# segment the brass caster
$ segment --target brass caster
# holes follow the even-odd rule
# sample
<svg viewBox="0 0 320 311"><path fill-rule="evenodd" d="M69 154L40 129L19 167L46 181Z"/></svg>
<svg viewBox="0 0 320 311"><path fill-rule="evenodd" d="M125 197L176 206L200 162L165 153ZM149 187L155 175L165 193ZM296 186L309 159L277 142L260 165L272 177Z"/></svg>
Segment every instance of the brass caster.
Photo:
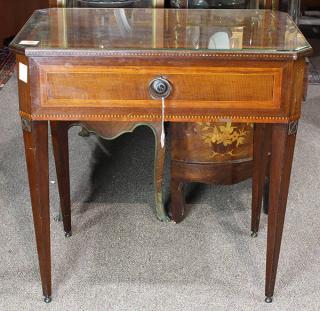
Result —
<svg viewBox="0 0 320 311"><path fill-rule="evenodd" d="M62 216L60 213L55 216L54 217L54 221L59 222L63 221L62 220Z"/></svg>
<svg viewBox="0 0 320 311"><path fill-rule="evenodd" d="M177 217L175 220L172 216L170 219L171 219L171 223L178 224L181 222L182 222L183 218L182 216L180 219L180 216L177 220Z"/></svg>
<svg viewBox="0 0 320 311"><path fill-rule="evenodd" d="M257 232L252 232L251 235L252 239L253 238L257 237Z"/></svg>
<svg viewBox="0 0 320 311"><path fill-rule="evenodd" d="M65 237L68 238L72 236L72 231L68 232L65 232Z"/></svg>
<svg viewBox="0 0 320 311"><path fill-rule="evenodd" d="M265 300L266 303L271 303L272 301L272 297L266 297Z"/></svg>
<svg viewBox="0 0 320 311"><path fill-rule="evenodd" d="M45 304L46 303L50 303L52 300L53 299L49 296L46 296L44 299Z"/></svg>

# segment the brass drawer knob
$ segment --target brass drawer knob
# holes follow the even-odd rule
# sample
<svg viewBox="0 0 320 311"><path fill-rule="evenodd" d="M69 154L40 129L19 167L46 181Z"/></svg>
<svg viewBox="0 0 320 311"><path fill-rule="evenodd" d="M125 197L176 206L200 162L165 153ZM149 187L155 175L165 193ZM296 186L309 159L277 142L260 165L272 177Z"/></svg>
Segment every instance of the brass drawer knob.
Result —
<svg viewBox="0 0 320 311"><path fill-rule="evenodd" d="M150 81L149 86L149 93L152 98L155 99L167 98L171 93L172 88L170 82L166 79L163 77L158 77Z"/></svg>

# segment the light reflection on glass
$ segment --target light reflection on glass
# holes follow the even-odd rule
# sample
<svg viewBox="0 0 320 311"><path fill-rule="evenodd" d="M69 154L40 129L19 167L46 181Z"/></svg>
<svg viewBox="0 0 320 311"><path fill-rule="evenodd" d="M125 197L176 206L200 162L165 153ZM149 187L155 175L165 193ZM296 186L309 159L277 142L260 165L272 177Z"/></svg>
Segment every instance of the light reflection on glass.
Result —
<svg viewBox="0 0 320 311"><path fill-rule="evenodd" d="M201 50L215 49L220 51L229 50L254 50L293 51L311 47L287 14L278 12L251 10L187 10L117 9L53 9L49 10L41 10L36 12L14 41L17 46L21 40L40 41L39 45L33 49L106 49L145 50L168 49Z"/></svg>

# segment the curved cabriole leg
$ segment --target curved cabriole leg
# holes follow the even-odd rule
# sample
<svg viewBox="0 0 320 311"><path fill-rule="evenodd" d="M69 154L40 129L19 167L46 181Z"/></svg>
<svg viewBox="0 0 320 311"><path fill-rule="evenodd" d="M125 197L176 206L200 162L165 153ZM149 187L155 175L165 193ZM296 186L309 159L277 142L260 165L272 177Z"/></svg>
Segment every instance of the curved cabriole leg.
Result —
<svg viewBox="0 0 320 311"><path fill-rule="evenodd" d="M72 235L71 222L71 212L70 189L69 162L68 139L68 130L70 123L62 121L51 121L50 123L52 138L53 148L58 185L60 200L60 204L65 235L65 237L69 237Z"/></svg>
<svg viewBox="0 0 320 311"><path fill-rule="evenodd" d="M272 131L271 153L270 172L270 181L269 204L268 224L267 245L266 280L265 293L268 303L273 296L277 271L281 242L288 194L290 178L297 128L297 121L293 121L289 125L285 124L272 124Z"/></svg>
<svg viewBox="0 0 320 311"><path fill-rule="evenodd" d="M143 125L149 127L153 131L155 139L155 148L154 171L155 197L156 211L157 218L162 221L168 221L170 220L164 208L162 188L163 178L163 174L165 155L165 146L161 147L161 135L162 127L160 122L148 122L144 123L136 122L81 122L82 128L82 136L85 135L85 136L90 135L91 131L95 133L104 139L110 140L114 139L118 137L124 133L132 132L136 128Z"/></svg>
<svg viewBox="0 0 320 311"><path fill-rule="evenodd" d="M163 176L165 156L165 144L161 147L161 137L162 127L161 123L153 123L149 125L154 132L155 140L155 148L154 171L155 195L156 212L157 218L161 221L165 222L170 221L170 218L168 217L164 207L163 196Z"/></svg>
<svg viewBox="0 0 320 311"><path fill-rule="evenodd" d="M259 229L260 217L261 213L262 201L264 190L265 184L265 180L268 164L268 159L270 135L270 125L264 124L255 124L254 133L253 158L253 166L252 189L252 206L251 227L252 237L256 237Z"/></svg>
<svg viewBox="0 0 320 311"><path fill-rule="evenodd" d="M23 133L28 174L31 199L33 216L36 239L42 285L43 292L46 302L51 301L51 263L50 240L50 227L49 204L49 181L48 158L48 121L33 121L23 120Z"/></svg>

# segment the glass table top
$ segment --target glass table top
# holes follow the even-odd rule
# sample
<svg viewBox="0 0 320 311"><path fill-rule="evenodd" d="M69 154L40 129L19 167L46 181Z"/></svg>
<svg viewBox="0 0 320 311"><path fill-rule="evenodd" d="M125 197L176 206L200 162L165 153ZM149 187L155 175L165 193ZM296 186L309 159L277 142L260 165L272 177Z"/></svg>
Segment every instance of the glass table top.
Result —
<svg viewBox="0 0 320 311"><path fill-rule="evenodd" d="M39 56L43 50L51 50L51 55L68 50L89 51L129 51L133 50L144 51L160 51L165 50L198 51L226 53L234 52L239 53L247 52L264 53L289 53L307 51L311 49L309 44L289 16L285 13L266 10L215 10L209 9L187 10L171 9L111 8L107 9L103 8L71 8L67 9L51 9L39 10L35 12L11 44L12 49L27 55L35 55L36 50Z"/></svg>

